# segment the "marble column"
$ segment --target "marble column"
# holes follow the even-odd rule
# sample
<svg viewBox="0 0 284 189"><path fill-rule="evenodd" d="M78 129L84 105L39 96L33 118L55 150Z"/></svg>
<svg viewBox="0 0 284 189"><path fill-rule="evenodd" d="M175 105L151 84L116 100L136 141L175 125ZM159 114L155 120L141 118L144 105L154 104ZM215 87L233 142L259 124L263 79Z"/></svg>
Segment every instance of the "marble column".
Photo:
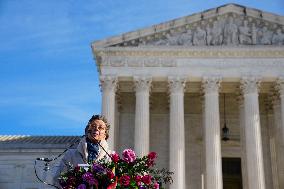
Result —
<svg viewBox="0 0 284 189"><path fill-rule="evenodd" d="M169 185L171 189L186 189L185 182L185 151L184 120L184 90L186 79L179 77L168 77L169 88L170 96L170 155L169 153L170 158L169 165L170 171L174 171L173 180L173 184Z"/></svg>
<svg viewBox="0 0 284 189"><path fill-rule="evenodd" d="M102 94L102 109L101 113L107 120L110 125L109 135L108 142L109 148L112 150L116 150L114 149L115 145L114 143L115 119L115 95L117 87L117 78L116 76L108 75L103 75L105 76L100 76L100 80L101 84L100 83Z"/></svg>
<svg viewBox="0 0 284 189"><path fill-rule="evenodd" d="M247 182L247 171L246 154L245 137L245 130L244 113L244 101L243 96L241 93L238 97L239 111L239 115L240 133L240 137L241 155L241 163L242 177L243 189L248 189Z"/></svg>
<svg viewBox="0 0 284 189"><path fill-rule="evenodd" d="M278 162L277 158L278 152L278 137L279 139L278 130L278 115L280 107L279 102L278 95L268 94L270 99L269 100L267 104L267 116L268 124L270 127L269 131L270 143L271 166L272 172L273 189L279 189L278 166Z"/></svg>
<svg viewBox="0 0 284 189"><path fill-rule="evenodd" d="M281 106L281 119L280 134L281 132L280 141L281 139L280 144L283 145L284 145L284 77L282 77L277 80L277 84L276 87L279 93L280 100Z"/></svg>
<svg viewBox="0 0 284 189"><path fill-rule="evenodd" d="M221 145L220 126L219 103L219 91L221 79L218 77L205 77L202 82L204 91L205 103L205 143L206 175L206 189L223 189L222 176Z"/></svg>
<svg viewBox="0 0 284 189"><path fill-rule="evenodd" d="M202 148L201 159L202 163L201 166L202 171L201 178L201 189L205 189L206 187L206 181L205 183L206 177L206 161L205 156L206 158L205 136L205 101L203 92L201 89L201 97L200 97L202 112L201 114L202 118Z"/></svg>
<svg viewBox="0 0 284 189"><path fill-rule="evenodd" d="M274 143L275 147L274 150L276 155L275 159L277 160L274 160L276 164L276 171L275 171L277 174L276 179L278 179L278 188L283 188L284 186L284 182L282 178L281 180L281 170L283 170L283 164L281 163L281 159L284 159L283 156L284 155L283 151L281 147L281 134L282 136L281 129L281 103L278 95L275 95L272 102L273 102L273 112L274 120L273 118L274 124ZM274 177L275 179L275 176Z"/></svg>
<svg viewBox="0 0 284 189"><path fill-rule="evenodd" d="M245 77L241 79L241 87L244 97L244 114L245 124L246 156L248 179L248 189L265 189L264 165L263 162L262 141L261 136L260 117L259 110L258 91L260 83L260 79L256 77Z"/></svg>
<svg viewBox="0 0 284 189"><path fill-rule="evenodd" d="M149 153L149 138L150 140L149 131L150 120L149 113L149 95L151 84L151 78L149 77L142 76L140 77L134 77L135 90L136 94L136 98L135 117L135 142L134 146L135 150L137 156L140 157Z"/></svg>

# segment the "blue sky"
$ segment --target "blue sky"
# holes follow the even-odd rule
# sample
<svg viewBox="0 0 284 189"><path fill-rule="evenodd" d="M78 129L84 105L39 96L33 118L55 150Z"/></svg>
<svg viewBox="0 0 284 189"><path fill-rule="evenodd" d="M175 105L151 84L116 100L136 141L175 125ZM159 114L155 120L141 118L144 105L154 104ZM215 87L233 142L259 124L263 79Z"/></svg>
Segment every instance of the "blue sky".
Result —
<svg viewBox="0 0 284 189"><path fill-rule="evenodd" d="M92 41L105 38L191 14L232 2L274 13L284 15L284 0L270 0L230 1L211 0L205 1L179 0L124 0L120 1L110 0L0 0L0 131L0 135L81 135L89 117L93 114L100 113L101 107L101 96L96 65L94 61L90 46Z"/></svg>

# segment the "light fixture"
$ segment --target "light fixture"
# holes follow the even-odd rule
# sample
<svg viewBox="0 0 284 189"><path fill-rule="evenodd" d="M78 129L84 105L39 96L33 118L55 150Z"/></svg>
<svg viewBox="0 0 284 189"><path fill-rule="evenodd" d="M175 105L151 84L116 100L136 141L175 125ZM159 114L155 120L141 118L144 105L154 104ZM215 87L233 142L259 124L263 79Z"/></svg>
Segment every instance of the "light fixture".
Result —
<svg viewBox="0 0 284 189"><path fill-rule="evenodd" d="M225 92L223 96L223 99L224 103L223 101L224 109L224 125L222 129L222 140L224 141L228 141L229 139L229 130L226 125L226 113L225 104L226 106L225 101Z"/></svg>

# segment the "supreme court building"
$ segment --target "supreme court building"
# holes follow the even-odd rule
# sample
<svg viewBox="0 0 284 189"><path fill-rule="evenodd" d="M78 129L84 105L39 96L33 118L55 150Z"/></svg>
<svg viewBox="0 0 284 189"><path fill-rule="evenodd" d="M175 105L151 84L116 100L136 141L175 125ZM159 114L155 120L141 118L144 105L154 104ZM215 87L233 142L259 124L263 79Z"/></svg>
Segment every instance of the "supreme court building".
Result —
<svg viewBox="0 0 284 189"><path fill-rule="evenodd" d="M139 156L146 154L150 151L156 151L158 155L157 167L174 170L174 182L168 189L284 189L284 17L254 9L233 4L229 4L209 10L103 40L94 42L92 47L100 77L102 94L102 114L106 116L112 127L109 141L110 147L120 153L126 148L133 148ZM0 189L47 189L48 187L37 180L34 173L33 162L38 157L51 157L59 154L80 137L62 136L0 136ZM42 179L48 180L51 171L47 172L42 171L46 166L39 163L38 170Z"/></svg>
<svg viewBox="0 0 284 189"><path fill-rule="evenodd" d="M139 156L144 155L151 151L156 151L158 155L158 167L163 167L175 172L173 176L174 182L169 188L178 189L284 189L284 17L254 9L232 4L223 6L138 30L92 43L92 47L100 77L102 93L102 114L106 116L112 126L110 136L109 143L113 149L120 152L126 148L133 148ZM222 134L228 134L225 141Z"/></svg>

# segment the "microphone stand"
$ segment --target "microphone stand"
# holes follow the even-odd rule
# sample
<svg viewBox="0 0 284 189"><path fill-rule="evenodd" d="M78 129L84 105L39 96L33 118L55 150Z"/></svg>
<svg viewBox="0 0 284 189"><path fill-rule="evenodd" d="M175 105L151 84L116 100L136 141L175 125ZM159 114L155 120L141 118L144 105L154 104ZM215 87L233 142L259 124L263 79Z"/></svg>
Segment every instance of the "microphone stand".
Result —
<svg viewBox="0 0 284 189"><path fill-rule="evenodd" d="M61 153L56 157L51 159L47 158L36 158L35 162L34 163L34 170L36 177L40 182L45 184L46 185L52 186L58 189L61 189L58 186L48 183L39 178L36 167L37 163L37 161L44 161L45 163L45 168L42 170L47 171L49 170L49 163L55 160L56 160L64 154L65 154L67 150L68 150L81 140L82 138L86 136L87 135L84 135L82 136L73 143ZM100 145L105 152L107 153L104 148Z"/></svg>
<svg viewBox="0 0 284 189"><path fill-rule="evenodd" d="M43 161L45 162L45 166L44 171L48 171L49 169L49 163L56 160L64 154L65 154L67 150L68 150L81 140L82 138L86 136L87 135L84 135L82 136L77 140L73 143L61 153L56 157L51 159L47 158L36 158L35 162L34 163L34 169L36 177L40 182L46 184L44 185L52 186L58 189L61 189L58 186L48 183L40 178L39 178L36 167L37 163L37 161ZM111 156L106 150L100 143L100 141L99 140L98 144L103 150L112 161L112 157Z"/></svg>

